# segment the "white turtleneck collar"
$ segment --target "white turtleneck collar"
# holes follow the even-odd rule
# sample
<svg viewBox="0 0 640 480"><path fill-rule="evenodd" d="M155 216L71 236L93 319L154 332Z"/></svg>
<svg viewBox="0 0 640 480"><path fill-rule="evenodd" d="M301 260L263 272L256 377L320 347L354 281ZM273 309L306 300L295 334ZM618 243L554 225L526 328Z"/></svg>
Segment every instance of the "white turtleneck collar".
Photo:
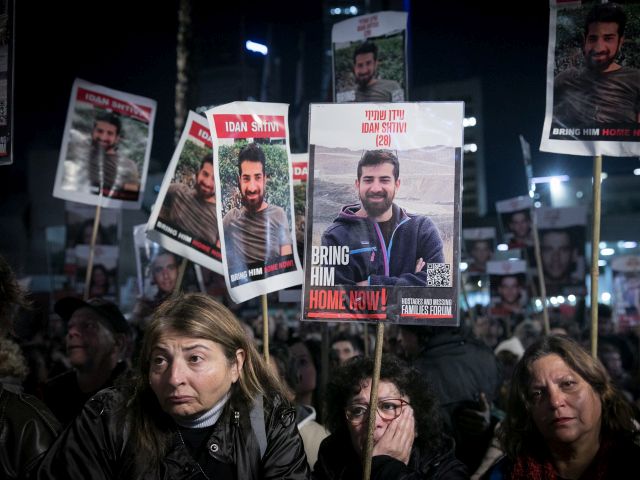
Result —
<svg viewBox="0 0 640 480"><path fill-rule="evenodd" d="M180 427L187 428L204 428L212 426L216 423L220 416L224 407L230 396L230 392L226 392L228 393L215 405L209 410L194 419L178 419L174 418L174 420Z"/></svg>

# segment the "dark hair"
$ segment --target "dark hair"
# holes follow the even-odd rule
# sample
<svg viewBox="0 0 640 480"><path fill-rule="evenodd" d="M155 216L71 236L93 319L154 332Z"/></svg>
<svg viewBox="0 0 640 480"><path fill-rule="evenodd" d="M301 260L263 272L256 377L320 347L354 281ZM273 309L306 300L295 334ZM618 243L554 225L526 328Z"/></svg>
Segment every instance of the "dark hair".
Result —
<svg viewBox="0 0 640 480"><path fill-rule="evenodd" d="M357 170L357 177L359 181L362 174L362 168L368 166L376 166L387 162L393 166L394 181L399 178L399 162L397 157L391 150L368 150L370 151L365 151L358 163Z"/></svg>
<svg viewBox="0 0 640 480"><path fill-rule="evenodd" d="M612 309L609 305L602 303L598 303L597 307L598 313L598 318L600 318L605 317L609 319L611 318L613 314L613 310Z"/></svg>
<svg viewBox="0 0 640 480"><path fill-rule="evenodd" d="M567 235L569 239L569 243L571 248L577 248L576 245L577 244L574 232L574 229L568 228L551 228L547 229L540 229L539 232L540 242L549 234L562 234Z"/></svg>
<svg viewBox="0 0 640 480"><path fill-rule="evenodd" d="M364 341L360 336L356 335L352 335L345 332L341 332L331 339L331 346L337 342L344 341L349 342L352 346L354 350L359 351L362 355L364 352Z"/></svg>
<svg viewBox="0 0 640 480"><path fill-rule="evenodd" d="M294 389L298 381L296 365L287 345L282 342L272 342L269 347L269 351L270 357L275 363L277 365L280 377L289 388Z"/></svg>
<svg viewBox="0 0 640 480"><path fill-rule="evenodd" d="M442 424L437 402L422 373L395 356L386 354L382 356L380 380L393 383L402 395L406 395L414 411L417 436L414 443L420 447L432 452L440 450L445 445L445 437L442 432ZM349 400L362 389L363 381L371 378L374 370L374 359L359 356L350 359L334 371L328 384L325 397L326 425L332 433L347 429L347 425L344 410Z"/></svg>
<svg viewBox="0 0 640 480"><path fill-rule="evenodd" d="M523 209L515 211L509 212L507 215L507 222L509 223L513 220L513 216L520 213L524 214L527 220L531 220L531 213L529 208L525 208L527 209Z"/></svg>
<svg viewBox="0 0 640 480"><path fill-rule="evenodd" d="M241 165L243 161L260 162L262 166L263 175L266 171L265 166L266 162L264 153L261 147L256 143L254 142L247 145L240 150L238 157L238 172L240 177L242 174L242 170Z"/></svg>
<svg viewBox="0 0 640 480"><path fill-rule="evenodd" d="M501 425L499 434L504 451L513 459L523 453L539 452L546 444L534 423L530 410L531 406L529 390L531 379L531 371L533 363L543 357L553 354L558 355L568 366L587 382L599 397L602 404L602 431L616 435L630 436L637 432L633 422L633 412L631 407L612 383L602 363L594 358L575 341L565 336L548 336L535 341L525 352L523 357L516 366L513 373L506 417Z"/></svg>
<svg viewBox="0 0 640 480"><path fill-rule="evenodd" d="M626 27L627 16L622 6L615 3L606 3L602 4L597 4L591 9L586 18L584 29L584 37L586 38L591 24L599 22L607 22L616 23L618 26L618 33L619 37L624 36L625 27Z"/></svg>
<svg viewBox="0 0 640 480"><path fill-rule="evenodd" d="M478 239L470 240L468 244L469 248L469 250L473 250L476 246L482 243L485 243L491 250L493 247L493 239L489 238L482 238Z"/></svg>
<svg viewBox="0 0 640 480"><path fill-rule="evenodd" d="M523 273L513 273L509 274L499 275L498 285L498 288L502 286L502 283L505 278L507 278L511 277L515 278L517 282L519 287L524 287L526 282L525 281L525 274Z"/></svg>
<svg viewBox="0 0 640 480"><path fill-rule="evenodd" d="M378 48L376 44L371 41L367 40L360 45L354 50L353 57L354 64L358 55L372 53L375 61L378 57Z"/></svg>
<svg viewBox="0 0 640 480"><path fill-rule="evenodd" d="M94 125L94 129L97 122L100 121L108 123L115 126L117 135L120 135L121 129L121 122L120 115L116 113L109 111L100 111L95 115Z"/></svg>
<svg viewBox="0 0 640 480"><path fill-rule="evenodd" d="M207 153L202 157L199 169L199 171L203 169L205 165L205 164L210 163L212 166L213 168L213 154L211 153Z"/></svg>
<svg viewBox="0 0 640 480"><path fill-rule="evenodd" d="M4 257L0 255L0 335L4 335L5 331L10 329L12 325L13 315L15 307L30 308L31 302L26 298L26 294L18 282L14 272L9 264Z"/></svg>
<svg viewBox="0 0 640 480"><path fill-rule="evenodd" d="M209 340L219 344L230 364L236 361L235 351L242 348L245 353L245 360L238 381L231 386L229 404L236 408L243 404L248 411L256 395L263 395L267 402L277 394L283 399L287 399L281 383L266 365L261 356L237 319L227 308L207 295L199 293L172 296L159 306L145 332L140 353L134 394L127 404L127 411L133 443L136 453L136 468L139 473L157 468L170 446L170 440L175 430L174 422L162 409L158 400L149 383L149 373L152 349L164 333L173 331L181 335Z"/></svg>
<svg viewBox="0 0 640 480"><path fill-rule="evenodd" d="M103 295L108 295L110 288L110 274L107 268L102 264L94 264L92 268L90 283L90 288L91 290L94 286L98 286L94 283L94 276L97 271L101 271L104 276L105 282L101 287L105 289Z"/></svg>
<svg viewBox="0 0 640 480"><path fill-rule="evenodd" d="M93 235L93 228L95 220L92 217L83 221L76 233L75 240L75 245L80 244L84 244L84 231L90 227ZM99 221L98 225L96 237L96 244L110 244L111 242L107 229Z"/></svg>
<svg viewBox="0 0 640 480"><path fill-rule="evenodd" d="M162 256L169 255L173 257L177 265L180 257L176 254L175 253L165 249L159 249L153 256L150 262L149 263L150 266L154 265L157 260Z"/></svg>

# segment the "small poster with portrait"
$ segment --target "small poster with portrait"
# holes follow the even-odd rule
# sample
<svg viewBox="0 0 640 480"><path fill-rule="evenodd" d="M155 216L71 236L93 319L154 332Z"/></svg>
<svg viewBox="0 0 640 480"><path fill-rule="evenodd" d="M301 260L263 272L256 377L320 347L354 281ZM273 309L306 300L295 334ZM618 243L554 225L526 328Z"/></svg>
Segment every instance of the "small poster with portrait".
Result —
<svg viewBox="0 0 640 480"><path fill-rule="evenodd" d="M166 172L156 201L148 221L147 232L148 237L168 250L188 259L211 270L222 273L222 258L217 216L216 184L214 174L213 150L210 131L205 117L190 111L184 129Z"/></svg>
<svg viewBox="0 0 640 480"><path fill-rule="evenodd" d="M404 12L385 11L351 18L334 24L332 30L333 76L334 101L339 103L352 102L403 102L408 99L407 66L407 22L408 14Z"/></svg>
<svg viewBox="0 0 640 480"><path fill-rule="evenodd" d="M294 206L295 218L295 226L297 250L299 258L304 262L304 246L305 232L306 210L306 189L308 174L308 153L291 154L293 170ZM302 295L301 284L294 287L279 291L278 296L279 303L301 303Z"/></svg>
<svg viewBox="0 0 640 480"><path fill-rule="evenodd" d="M310 139L303 319L326 321L361 321L453 326L458 324L458 286L459 282L461 166L464 105L460 102L422 102L390 104L312 104L310 112Z"/></svg>
<svg viewBox="0 0 640 480"><path fill-rule="evenodd" d="M72 282L76 279L78 268L78 255L76 247L82 245L89 249L92 240L96 211L95 207L89 205L67 201L65 205L66 232L64 270ZM97 224L95 246L114 246L119 244L121 211L117 209L106 209L101 212L99 223Z"/></svg>
<svg viewBox="0 0 640 480"><path fill-rule="evenodd" d="M532 199L528 196L520 196L496 202L496 210L498 214L503 241L507 244L509 250L516 249L522 249L526 251L534 246L533 234L532 227L533 229L532 212L533 204Z"/></svg>
<svg viewBox="0 0 640 480"><path fill-rule="evenodd" d="M66 243L67 248L73 248L78 244L90 245L92 238L96 212L92 206L68 201L65 204L66 232L67 230ZM121 212L113 209L109 209L101 212L96 234L95 244L100 245L118 245L120 237Z"/></svg>
<svg viewBox="0 0 640 480"><path fill-rule="evenodd" d="M585 254L587 215L586 207L582 206L555 208L540 208L536 210L538 234L540 245L540 253L547 296L585 295L586 291L585 281L586 277Z"/></svg>
<svg viewBox="0 0 640 480"><path fill-rule="evenodd" d="M613 319L618 332L627 332L640 326L640 255L622 255L612 259L611 266L613 274L613 304L614 310Z"/></svg>
<svg viewBox="0 0 640 480"><path fill-rule="evenodd" d="M94 249L93 263L91 271L91 276L89 286L89 298L103 298L115 302L118 294L118 271L119 247L114 245L97 245ZM79 296L83 294L85 290L87 268L90 254L90 245L77 245L75 248L76 262L77 266L75 279L76 291Z"/></svg>
<svg viewBox="0 0 640 480"><path fill-rule="evenodd" d="M302 284L302 269L296 247L292 165L289 149L288 104L248 102L235 102L207 110L206 114L213 138L215 177L216 185L220 186L217 193L217 211L225 279L229 293L234 302L240 303L258 296Z"/></svg>
<svg viewBox="0 0 640 480"><path fill-rule="evenodd" d="M301 154L292 154L293 178L294 201L295 221L296 240L298 252L300 259L304 254L304 248L306 209L306 190L308 174L308 152Z"/></svg>
<svg viewBox="0 0 640 480"><path fill-rule="evenodd" d="M177 285L182 257L164 248L159 244L150 240L146 234L147 224L133 226L133 236L135 251L137 278L137 298L131 316L131 321L143 328L156 308L173 293ZM193 292L198 291L197 279L193 265L189 265L183 277L181 288L183 292Z"/></svg>
<svg viewBox="0 0 640 480"><path fill-rule="evenodd" d="M640 155L640 38L640 5L637 1L620 3L582 0L570 1L550 0L550 18L547 72L546 110L540 150L558 153L581 155L605 155L627 157Z"/></svg>
<svg viewBox="0 0 640 480"><path fill-rule="evenodd" d="M495 227L482 227L480 228L469 228L463 229L463 240L464 258L467 263L467 275L473 276L484 275L486 272L486 265L492 258L496 249L496 231Z"/></svg>
<svg viewBox="0 0 640 480"><path fill-rule="evenodd" d="M528 304L527 283L527 261L510 259L511 260L501 260L491 261L487 263L487 273L489 274L490 288L490 299L489 316L494 317L508 319L524 315Z"/></svg>
<svg viewBox="0 0 640 480"><path fill-rule="evenodd" d="M67 116L54 187L54 197L92 205L115 208L140 209L146 181L156 109L156 101L76 79L73 85Z"/></svg>

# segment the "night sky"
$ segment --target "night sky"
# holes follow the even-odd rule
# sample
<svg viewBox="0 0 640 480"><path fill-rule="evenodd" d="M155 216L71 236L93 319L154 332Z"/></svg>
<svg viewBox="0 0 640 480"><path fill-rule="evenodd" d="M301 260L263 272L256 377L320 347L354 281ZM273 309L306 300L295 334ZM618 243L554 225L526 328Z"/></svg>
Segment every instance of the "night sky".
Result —
<svg viewBox="0 0 640 480"><path fill-rule="evenodd" d="M2 167L0 199L26 188L26 158L32 149L59 149L72 82L77 77L116 89L157 99L158 107L151 158L162 167L168 165L173 149L174 126L175 48L177 21L177 1L119 0L98 3L81 1L52 2L27 0L17 2L15 78L14 167ZM526 185L518 134L523 134L532 145L534 175L564 174L586 176L591 175L591 158L539 153L538 149L544 114L548 18L548 1L526 2L526 10L493 6L488 2L466 1L412 1L410 14L411 56L410 85L461 80L476 77L482 81L484 110L484 139L488 200L490 211L496 200L524 194ZM293 103L293 74L297 60L296 43L300 30L305 31L307 48L304 102L322 101L320 84L323 49L322 2L240 2L193 2L194 20L192 31L193 69L196 73L209 66L237 63L242 28L247 36L264 37L267 23L271 23L274 48L282 62L281 97L269 100ZM610 174L629 172L637 165L635 160L606 158L603 167ZM293 139L293 145L305 145L306 138Z"/></svg>

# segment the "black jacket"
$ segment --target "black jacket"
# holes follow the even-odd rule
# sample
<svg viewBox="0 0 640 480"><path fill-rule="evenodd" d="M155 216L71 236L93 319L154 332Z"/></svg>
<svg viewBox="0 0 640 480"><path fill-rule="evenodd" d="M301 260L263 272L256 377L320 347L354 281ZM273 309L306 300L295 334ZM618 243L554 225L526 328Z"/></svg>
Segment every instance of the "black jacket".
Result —
<svg viewBox="0 0 640 480"><path fill-rule="evenodd" d="M381 455L372 457L371 480L452 480L469 478L465 465L454 457L453 441L449 439L449 447L437 452L421 452L419 448L414 445L407 465L391 456ZM347 431L343 430L335 433L323 440L313 472L313 480L356 480L362 478L362 470L361 461L353 447Z"/></svg>
<svg viewBox="0 0 640 480"><path fill-rule="evenodd" d="M83 392L78 385L77 374L75 369L68 370L47 381L44 387L44 402L65 427L80 413L83 407L88 400L101 390L113 386L120 376L126 377L130 372L125 362L119 362L115 367L107 381L99 388L91 392Z"/></svg>
<svg viewBox="0 0 640 480"><path fill-rule="evenodd" d="M129 425L120 426L117 413L128 399L128 391L123 389L111 388L102 391L88 402L81 413L63 433L44 458L38 469L36 479L136 479L133 466L136 453L129 441ZM249 412L246 407L233 405L230 399L206 443L208 453L221 462L235 465L237 480L266 479L306 479L311 476L295 421L295 410L277 397L265 401L265 428L267 440L266 450L261 460L259 443L251 427ZM171 446L158 471L142 478L167 479L175 480L203 478L199 466L189 453L181 440L176 427Z"/></svg>
<svg viewBox="0 0 640 480"><path fill-rule="evenodd" d="M9 480L23 478L54 441L61 428L60 424L42 402L33 396L20 393L0 383L0 478Z"/></svg>
<svg viewBox="0 0 640 480"><path fill-rule="evenodd" d="M480 392L484 393L489 402L493 401L499 388L500 378L499 366L496 357L488 347L456 330L446 330L429 338L420 355L414 360L413 365L424 374L432 388L435 396L441 405L446 426L450 428L456 443L456 456L467 465L470 471L475 471L491 441L496 418L492 418L492 422L483 433L470 434L457 423L457 416L461 409L470 406L477 408Z"/></svg>
<svg viewBox="0 0 640 480"><path fill-rule="evenodd" d="M369 218L357 216L356 212L361 209L360 205L349 205L344 207L338 216L322 235L322 246L349 246L349 265L335 265L335 283L351 285L368 279L369 285L426 286L428 276L426 268L415 274L417 258L421 258L427 263L444 263L443 244L437 228L431 219L423 215L410 214L393 204L393 217L396 221L388 246L386 245L380 226Z"/></svg>

